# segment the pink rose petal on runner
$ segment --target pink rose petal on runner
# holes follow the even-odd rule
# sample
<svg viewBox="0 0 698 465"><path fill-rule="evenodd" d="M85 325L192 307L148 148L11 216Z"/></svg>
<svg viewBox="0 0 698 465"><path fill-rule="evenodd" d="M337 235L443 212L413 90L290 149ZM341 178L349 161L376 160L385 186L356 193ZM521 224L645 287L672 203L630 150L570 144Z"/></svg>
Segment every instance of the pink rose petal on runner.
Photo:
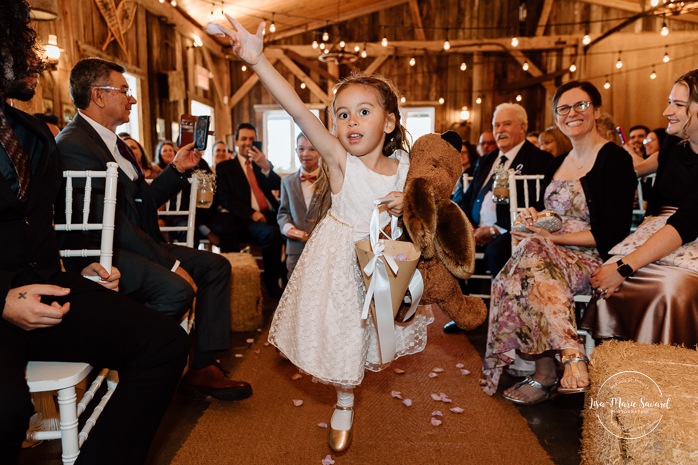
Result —
<svg viewBox="0 0 698 465"><path fill-rule="evenodd" d="M412 406L412 400L410 399L404 399L403 402L404 405L408 407Z"/></svg>
<svg viewBox="0 0 698 465"><path fill-rule="evenodd" d="M254 343L254 338L250 338L246 339L246 342L250 344Z"/></svg>
<svg viewBox="0 0 698 465"><path fill-rule="evenodd" d="M398 374L403 374L406 372L402 369L398 368L394 368L394 370L393 371Z"/></svg>
<svg viewBox="0 0 698 465"><path fill-rule="evenodd" d="M402 399L402 395L400 391L391 391L391 395L393 398Z"/></svg>
<svg viewBox="0 0 698 465"><path fill-rule="evenodd" d="M243 358L243 354L240 354L236 353L235 356L235 358Z"/></svg>
<svg viewBox="0 0 698 465"><path fill-rule="evenodd" d="M293 399L292 403L293 401L294 406L298 407L303 405L304 401L299 399Z"/></svg>
<svg viewBox="0 0 698 465"><path fill-rule="evenodd" d="M432 372L437 373L441 373L445 371L443 368L437 367L433 369L432 368Z"/></svg>
<svg viewBox="0 0 698 465"><path fill-rule="evenodd" d="M432 399L436 401L441 401L441 396L437 394L433 393L432 392L431 397Z"/></svg>
<svg viewBox="0 0 698 465"><path fill-rule="evenodd" d="M460 414L464 412L464 409L459 407L453 407L455 408L450 408L449 410L454 413Z"/></svg>
<svg viewBox="0 0 698 465"><path fill-rule="evenodd" d="M430 378L434 378L438 377L438 374L434 372L430 372L428 376Z"/></svg>
<svg viewBox="0 0 698 465"><path fill-rule="evenodd" d="M441 411L437 410L436 410L432 412L432 416L443 416L443 413Z"/></svg>
<svg viewBox="0 0 698 465"><path fill-rule="evenodd" d="M335 461L333 460L331 455L327 455L322 461L322 465L334 465L335 463Z"/></svg>
<svg viewBox="0 0 698 465"><path fill-rule="evenodd" d="M321 422L316 425L320 428L324 428L326 429L328 428L328 424L325 422Z"/></svg>
<svg viewBox="0 0 698 465"><path fill-rule="evenodd" d="M432 417L431 420L431 424L434 426L440 426L442 423L442 421L436 418Z"/></svg>
<svg viewBox="0 0 698 465"><path fill-rule="evenodd" d="M297 380L302 378L302 375L299 373L294 374L291 378L293 380Z"/></svg>
<svg viewBox="0 0 698 465"><path fill-rule="evenodd" d="M462 363L457 363L456 365L456 369L457 368L461 369L465 367L466 366Z"/></svg>
<svg viewBox="0 0 698 465"><path fill-rule="evenodd" d="M468 375L472 373L469 370L465 369L464 369L459 370L461 371L462 375Z"/></svg>
<svg viewBox="0 0 698 465"><path fill-rule="evenodd" d="M269 342L265 342L263 345L266 347L270 346L271 344Z"/></svg>
<svg viewBox="0 0 698 465"><path fill-rule="evenodd" d="M257 349L255 350L254 351L255 354L260 354L261 352L261 350Z"/></svg>

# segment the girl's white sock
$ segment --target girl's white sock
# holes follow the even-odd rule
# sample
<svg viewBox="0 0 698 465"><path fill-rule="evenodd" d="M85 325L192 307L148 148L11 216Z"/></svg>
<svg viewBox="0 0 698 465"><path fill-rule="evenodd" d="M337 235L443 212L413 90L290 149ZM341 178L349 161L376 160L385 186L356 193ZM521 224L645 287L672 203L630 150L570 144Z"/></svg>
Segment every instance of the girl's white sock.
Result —
<svg viewBox="0 0 698 465"><path fill-rule="evenodd" d="M331 425L334 430L348 430L351 428L353 420L353 410L345 410L335 409L331 419ZM353 389L337 388L337 405L343 407L353 407L354 403L354 398Z"/></svg>

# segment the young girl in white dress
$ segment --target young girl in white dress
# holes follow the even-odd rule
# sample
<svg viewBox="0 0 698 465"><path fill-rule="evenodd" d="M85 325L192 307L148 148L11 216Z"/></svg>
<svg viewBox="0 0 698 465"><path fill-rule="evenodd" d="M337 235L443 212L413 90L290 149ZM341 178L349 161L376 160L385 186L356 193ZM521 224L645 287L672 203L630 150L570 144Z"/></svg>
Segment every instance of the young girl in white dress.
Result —
<svg viewBox="0 0 698 465"><path fill-rule="evenodd" d="M331 109L334 125L333 132L328 131L319 119L309 111L290 85L275 69L262 52L263 22L254 36L232 18L227 16L237 31L209 24L209 33L229 36L235 53L252 67L266 87L293 118L327 164L332 201L331 209L316 228L303 252L275 313L268 339L293 363L316 380L336 386L338 399L329 426L328 445L336 452L344 452L351 442L354 411L353 389L362 382L365 367L374 372L384 368L380 361L376 332L371 318L361 320L365 291L353 244L368 237L371 213L375 199L390 195L395 199L386 204L380 215L381 227L389 223L390 215L401 216L403 206L403 189L409 164L404 128L399 124L398 96L393 84L379 76L354 75L337 83ZM418 312L408 325L396 325L396 357L419 352L425 348L427 326L434 318L427 309Z"/></svg>

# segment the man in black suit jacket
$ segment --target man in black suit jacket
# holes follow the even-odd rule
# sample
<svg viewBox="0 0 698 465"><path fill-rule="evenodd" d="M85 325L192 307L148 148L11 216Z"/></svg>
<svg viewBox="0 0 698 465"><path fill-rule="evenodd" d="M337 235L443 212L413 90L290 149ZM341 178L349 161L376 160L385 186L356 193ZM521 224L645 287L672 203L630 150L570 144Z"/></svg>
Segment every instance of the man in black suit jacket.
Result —
<svg viewBox="0 0 698 465"><path fill-rule="evenodd" d="M63 167L52 135L43 122L6 104L5 98L30 99L38 82L40 67L28 70L27 63L39 63L33 46L36 36L30 28L29 6L22 0L9 0L0 11L0 120L7 120L9 128L0 123L0 229L0 302L0 463L16 463L34 409L25 376L27 360L77 361L119 370L119 384L81 450L75 465L88 463L111 464L141 464L145 462L149 446L181 375L188 351L186 335L176 323L114 291L119 284L118 269L106 270L97 263L90 264L82 273L101 276L105 285L96 284L77 273L61 271L56 237L53 227L54 201L60 188ZM29 176L16 175L16 162L23 159L29 162ZM20 184L29 187L24 196ZM15 153L13 142L22 150Z"/></svg>
<svg viewBox="0 0 698 465"><path fill-rule="evenodd" d="M182 387L224 400L239 400L253 393L248 383L228 379L217 361L216 352L230 348L230 264L224 257L208 252L164 243L157 224L157 208L188 184L187 177L200 160L200 154L190 144L180 149L172 163L149 186L127 146L115 133L116 127L128 121L131 107L135 103L120 65L96 58L88 58L77 63L70 74L70 92L79 114L59 134L57 141L67 169L102 170L110 160L119 164L115 230L115 263L123 273L121 291L160 312L177 319L192 306L192 300L196 295L195 330L195 345L190 369L182 380ZM66 241L77 233L65 233Z"/></svg>
<svg viewBox="0 0 698 465"><path fill-rule="evenodd" d="M282 276L281 252L283 239L275 218L279 203L272 191L280 189L280 177L273 171L273 167L263 152L252 144L256 139L256 127L249 123L242 123L237 126L235 134L236 155L232 159L224 161L216 166L217 186L217 198L220 205L230 213L230 222L234 227L238 241L250 242L261 246L264 266L264 281L267 291L271 296L280 297L281 291L279 280ZM252 176L259 189L255 196L248 174ZM225 237L221 237L223 251L232 246ZM229 230L234 228L228 225Z"/></svg>
<svg viewBox="0 0 698 465"><path fill-rule="evenodd" d="M459 199L458 203L470 220L474 227L474 235L476 243L483 252L485 265L494 278L504 266L512 254L510 229L511 225L509 204L495 204L492 200L492 186L489 182L496 168L517 170L522 174L544 174L552 159L552 155L537 148L526 140L527 124L527 115L525 109L518 104L504 103L496 107L493 117L493 130L498 149L481 157L476 165L472 180L465 193L456 191L452 197ZM523 198L523 184L517 187L518 198ZM454 331L458 328L449 323L445 328L448 332ZM536 192L531 184L528 192Z"/></svg>

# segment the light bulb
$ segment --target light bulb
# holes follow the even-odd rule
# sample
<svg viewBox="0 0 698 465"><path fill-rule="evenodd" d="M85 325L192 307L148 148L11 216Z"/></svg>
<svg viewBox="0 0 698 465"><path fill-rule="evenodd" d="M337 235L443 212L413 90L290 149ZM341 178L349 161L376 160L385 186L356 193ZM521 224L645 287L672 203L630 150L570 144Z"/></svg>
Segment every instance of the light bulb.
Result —
<svg viewBox="0 0 698 465"><path fill-rule="evenodd" d="M364 49L363 49L360 54L361 58L366 58L367 56L367 51Z"/></svg>
<svg viewBox="0 0 698 465"><path fill-rule="evenodd" d="M522 68L525 72L526 71L529 69L529 65L527 61L525 61L522 66Z"/></svg>
<svg viewBox="0 0 698 465"><path fill-rule="evenodd" d="M610 89L611 85L609 81L607 80L606 80L603 86L605 90L606 89Z"/></svg>
<svg viewBox="0 0 698 465"><path fill-rule="evenodd" d="M317 49L319 45L317 41L318 40L314 40L312 43L312 47L313 49Z"/></svg>
<svg viewBox="0 0 698 465"><path fill-rule="evenodd" d="M165 0L159 0L159 3L164 4L165 2Z"/></svg>
<svg viewBox="0 0 698 465"><path fill-rule="evenodd" d="M361 46L355 45L354 48L354 52L357 53L359 52L361 48L359 47Z"/></svg>
<svg viewBox="0 0 698 465"><path fill-rule="evenodd" d="M467 106L463 106L460 113L461 120L466 121L469 119L470 113Z"/></svg>
<svg viewBox="0 0 698 465"><path fill-rule="evenodd" d="M589 34L585 34L583 37L582 42L584 45L588 45L591 41Z"/></svg>
<svg viewBox="0 0 698 465"><path fill-rule="evenodd" d="M570 65L569 70L572 74L573 73L577 70L576 64L574 62Z"/></svg>
<svg viewBox="0 0 698 465"><path fill-rule="evenodd" d="M652 7L656 7L658 5L659 1L660 0L651 0L650 4L651 4Z"/></svg>
<svg viewBox="0 0 698 465"><path fill-rule="evenodd" d="M300 85L301 90L302 89L305 89L306 87L305 81L304 83L303 81Z"/></svg>
<svg viewBox="0 0 698 465"><path fill-rule="evenodd" d="M387 37L384 36L381 41L381 45L384 47L387 47L388 43L388 41Z"/></svg>
<svg viewBox="0 0 698 465"><path fill-rule="evenodd" d="M51 62L58 62L60 58L60 50L57 45L57 36L49 33L47 45L45 47L46 58Z"/></svg>
<svg viewBox="0 0 698 465"><path fill-rule="evenodd" d="M403 95L400 99L400 101L403 105L406 101L406 99Z"/></svg>
<svg viewBox="0 0 698 465"><path fill-rule="evenodd" d="M170 3L172 7L176 7L177 5L177 1L175 0L171 0Z"/></svg>
<svg viewBox="0 0 698 465"><path fill-rule="evenodd" d="M340 48L343 48L341 49L345 48L346 44L345 41L341 40L339 44Z"/></svg>
<svg viewBox="0 0 698 465"><path fill-rule="evenodd" d="M322 38L323 41L326 42L329 40L329 33L327 31L323 31Z"/></svg>
<svg viewBox="0 0 698 465"><path fill-rule="evenodd" d="M443 49L444 51L448 51L449 50L451 46L449 41L446 39L443 45Z"/></svg>
<svg viewBox="0 0 698 465"><path fill-rule="evenodd" d="M513 38L512 36L511 43L512 47L517 47L519 45L519 41L517 37L515 35Z"/></svg>
<svg viewBox="0 0 698 465"><path fill-rule="evenodd" d="M615 66L617 69L621 69L623 66L623 64L620 57L619 57L617 61Z"/></svg>
<svg viewBox="0 0 698 465"><path fill-rule="evenodd" d="M650 75L650 79L653 80L657 78L657 75L654 69L654 67Z"/></svg>
<svg viewBox="0 0 698 465"><path fill-rule="evenodd" d="M243 64L241 67L241 71L245 72L246 70L247 72L247 66Z"/></svg>
<svg viewBox="0 0 698 465"><path fill-rule="evenodd" d="M666 52L663 58L663 61L664 63L668 63L670 61L670 57L668 53L669 52Z"/></svg>
<svg viewBox="0 0 698 465"><path fill-rule="evenodd" d="M324 43L320 43L319 46L320 50L325 50L326 46L327 45L323 42Z"/></svg>
<svg viewBox="0 0 698 465"><path fill-rule="evenodd" d="M411 57L409 61L409 65L411 66L415 66L416 62L416 59L413 57Z"/></svg>
<svg viewBox="0 0 698 465"><path fill-rule="evenodd" d="M462 64L461 62L460 69L462 71L466 71L467 69L467 65L464 61Z"/></svg>
<svg viewBox="0 0 698 465"><path fill-rule="evenodd" d="M323 51L323 54L326 55L329 53L329 48L325 48Z"/></svg>
<svg viewBox="0 0 698 465"><path fill-rule="evenodd" d="M443 105L445 103L445 99L442 97L438 99L438 103L441 105Z"/></svg>
<svg viewBox="0 0 698 465"><path fill-rule="evenodd" d="M666 24L666 22L663 22L663 23L660 34L665 37L669 34L669 30Z"/></svg>
<svg viewBox="0 0 698 465"><path fill-rule="evenodd" d="M482 98L478 96L475 101L478 105L482 103Z"/></svg>
<svg viewBox="0 0 698 465"><path fill-rule="evenodd" d="M517 102L521 102L522 100L522 95L520 94L518 94L515 99Z"/></svg>
<svg viewBox="0 0 698 465"><path fill-rule="evenodd" d="M270 33L274 33L276 30L275 21L274 23L273 19L270 25L269 30Z"/></svg>

